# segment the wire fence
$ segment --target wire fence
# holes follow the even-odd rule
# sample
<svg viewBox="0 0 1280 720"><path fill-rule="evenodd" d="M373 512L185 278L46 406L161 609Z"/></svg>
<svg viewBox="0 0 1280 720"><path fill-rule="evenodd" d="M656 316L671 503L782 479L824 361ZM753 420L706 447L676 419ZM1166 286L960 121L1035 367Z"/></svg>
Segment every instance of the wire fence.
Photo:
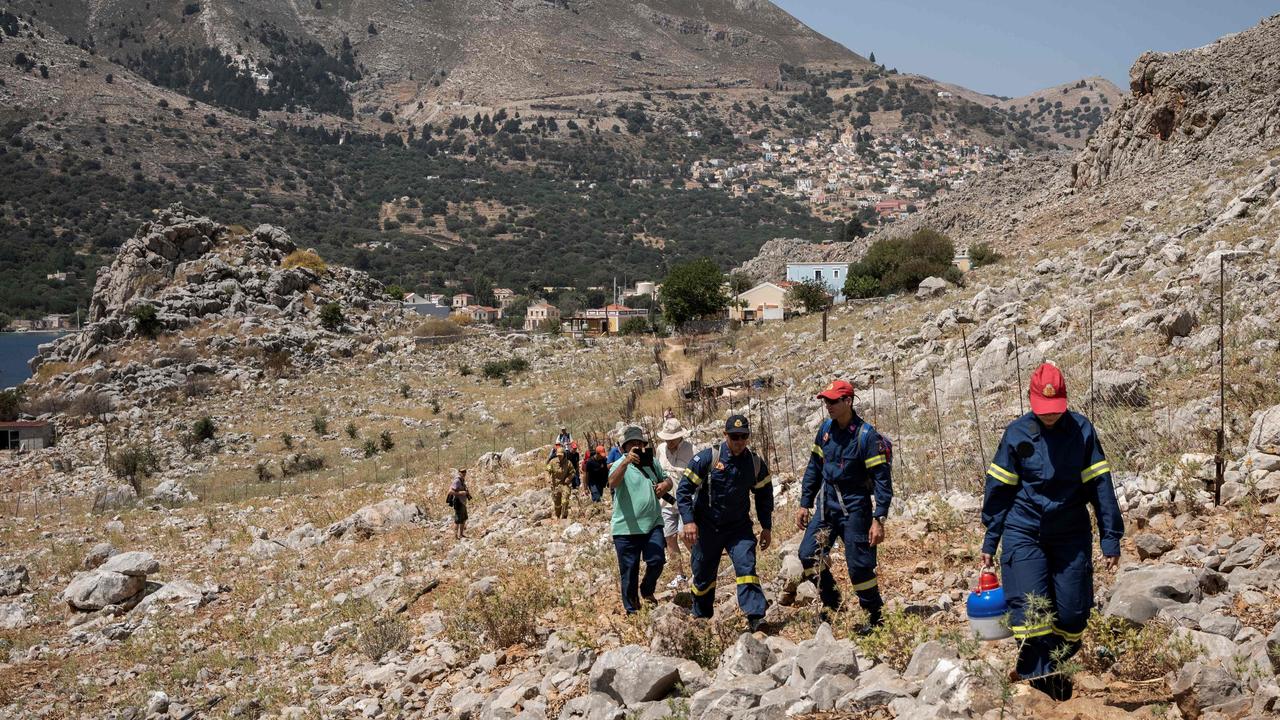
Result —
<svg viewBox="0 0 1280 720"><path fill-rule="evenodd" d="M1187 455L1194 461L1186 471L1212 493L1221 487L1226 461L1242 453L1252 410L1280 401L1280 394L1247 349L1265 332L1255 324L1240 322L1244 311L1229 293L1231 267L1223 264L1218 275L1215 300L1195 310L1191 327L1172 330L1165 346L1136 347L1132 332L1113 321L1122 311L1095 301L1042 323L1014 314L994 333L964 322L951 325L936 339L937 351L907 368L909 339L877 334L890 349L869 365L831 367L820 383L836 378L856 379L858 411L893 442L895 484L904 489L979 492L1005 426L1028 411L1028 377L1042 361L1054 362L1065 375L1072 409L1089 417L1116 474L1156 472L1167 478ZM715 385L706 381L707 362L689 389L705 391L685 402L685 413L697 424L747 405L754 425L753 446L775 470L798 478L806 466L816 425L827 415L813 394L821 388L800 388L785 378L769 376L769 367L732 366ZM1039 341L1052 334L1055 349L1047 357ZM1105 310L1111 324L1104 328L1098 325L1099 310ZM1262 360L1274 371L1276 358ZM1207 477L1205 458L1214 470ZM720 393L708 398L707 388Z"/></svg>

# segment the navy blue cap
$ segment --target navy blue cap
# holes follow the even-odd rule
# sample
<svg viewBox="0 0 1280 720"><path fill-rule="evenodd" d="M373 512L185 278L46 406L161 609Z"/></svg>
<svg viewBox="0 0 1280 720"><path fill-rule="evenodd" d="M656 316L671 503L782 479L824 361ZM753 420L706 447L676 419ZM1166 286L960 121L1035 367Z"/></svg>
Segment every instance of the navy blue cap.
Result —
<svg viewBox="0 0 1280 720"><path fill-rule="evenodd" d="M748 419L742 415L732 415L727 419L724 432L732 434L750 434L750 428Z"/></svg>

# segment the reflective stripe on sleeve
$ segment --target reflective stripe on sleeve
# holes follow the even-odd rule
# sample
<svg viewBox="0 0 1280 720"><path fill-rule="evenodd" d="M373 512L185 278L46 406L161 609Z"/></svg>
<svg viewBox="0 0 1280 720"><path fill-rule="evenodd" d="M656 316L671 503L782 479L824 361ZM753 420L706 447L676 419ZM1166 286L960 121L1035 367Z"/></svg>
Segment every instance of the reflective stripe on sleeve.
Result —
<svg viewBox="0 0 1280 720"><path fill-rule="evenodd" d="M1082 482L1087 482L1103 474L1110 472L1109 462L1105 459L1090 466L1083 471L1081 476Z"/></svg>
<svg viewBox="0 0 1280 720"><path fill-rule="evenodd" d="M812 445L812 454L817 454L820 458L824 458L824 453L821 447L816 444Z"/></svg>
<svg viewBox="0 0 1280 720"><path fill-rule="evenodd" d="M887 460L884 454L880 454L869 458L865 462L865 468L870 469L887 462Z"/></svg>
<svg viewBox="0 0 1280 720"><path fill-rule="evenodd" d="M689 479L696 485L700 485L702 483L703 479L690 468L686 468L684 471L684 475Z"/></svg>
<svg viewBox="0 0 1280 720"><path fill-rule="evenodd" d="M987 474L1002 483L1009 485L1017 485L1019 481L1018 476L993 462L987 468Z"/></svg>
<svg viewBox="0 0 1280 720"><path fill-rule="evenodd" d="M755 489L760 489L770 484L771 482L771 475L767 475L752 487Z"/></svg>

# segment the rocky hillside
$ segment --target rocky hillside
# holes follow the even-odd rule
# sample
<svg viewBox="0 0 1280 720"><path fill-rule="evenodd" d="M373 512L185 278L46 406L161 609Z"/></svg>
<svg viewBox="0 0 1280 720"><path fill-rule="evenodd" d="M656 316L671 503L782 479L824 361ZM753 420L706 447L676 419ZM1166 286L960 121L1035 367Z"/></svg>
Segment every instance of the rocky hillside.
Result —
<svg viewBox="0 0 1280 720"><path fill-rule="evenodd" d="M1253 28L1225 37L1205 47L1171 53L1148 52L1139 57L1130 70L1130 93L1082 152L1071 170L1074 187L1100 186L1110 179L1204 167L1213 167L1248 159L1254 148L1273 145L1280 136L1280 100L1276 100L1280 82L1280 69L1273 60L1280 49L1280 17L1274 15Z"/></svg>
<svg viewBox="0 0 1280 720"><path fill-rule="evenodd" d="M1046 88L1022 97L995 102L994 106L1019 119L1028 123L1033 131L1051 138L1067 148L1081 149L1088 139L1102 122L1120 102L1124 95L1123 91L1105 78L1095 76Z"/></svg>
<svg viewBox="0 0 1280 720"><path fill-rule="evenodd" d="M1276 295L1280 290L1280 151L1270 133L1236 134L1227 129L1267 127L1267 103L1235 105L1201 139L1155 139L1096 183L1073 184L1070 163L1018 165L951 198L949 232L961 243L993 239L1008 257L971 273L962 288L930 281L916 294L845 306L831 314L825 345L815 316L703 338L574 340L467 332L454 344L414 347L411 323L368 300L377 288L357 273L330 267L289 286L291 243L282 229L241 230L172 210L141 231L97 286L95 353L77 361L84 339L64 341L46 353L27 408L59 426L56 448L1 458L0 571L0 717L237 717L662 718L1268 718L1280 713L1280 405ZM1065 369L1071 401L1098 423L1127 527L1118 573L1096 564L1095 607L1081 652L1069 667L1077 696L1060 704L1010 677L1013 642L977 643L969 635L962 605L978 571L980 479L1000 428L1018 413L1028 368L1048 359ZM764 633L748 634L731 593L720 593L714 622L689 619L687 589L666 586L679 567L673 557L654 605L633 618L621 615L607 507L575 500L569 520L554 520L541 466L554 428L567 425L579 440L603 438L626 417L652 428L667 406L677 410L700 446L715 442L726 413L747 412L775 479L775 547L761 553L758 570L771 603ZM811 394L836 374L858 383L860 412L893 438L896 497L877 576L890 606L885 628L865 638L852 634L862 617L854 607L820 623L813 585L800 582L795 604L780 603L784 583L797 579L796 480L824 411ZM58 395L178 366L199 376L198 362L303 332L299 367L251 355L188 393L120 390L125 406L68 405ZM473 501L466 539L455 541L443 494L455 466L469 467ZM1181 74L1276 33L1274 19L1203 52L1171 56ZM1203 481L1214 478L1220 337L1225 349L1225 475L1219 507ZM317 328L316 304L339 301L354 333ZM680 389L694 376L724 391L686 404ZM847 576L838 552L832 572Z"/></svg>
<svg viewBox="0 0 1280 720"><path fill-rule="evenodd" d="M98 48L103 54L160 76L184 66L197 67L207 49L231 58L266 89L277 78L305 77L312 68L334 73L334 81L294 87L297 104L333 110L331 93L384 108L425 104L438 108L456 102L491 105L504 101L643 88L662 88L744 83L759 87L777 82L779 64L836 63L861 67L869 63L807 27L767 1L700 0L693 3L558 0L440 0L423 4L329 0L321 3L249 4L216 0L158 5L140 0L76 1L49 4L19 1L12 4L18 12L33 13L79 43Z"/></svg>

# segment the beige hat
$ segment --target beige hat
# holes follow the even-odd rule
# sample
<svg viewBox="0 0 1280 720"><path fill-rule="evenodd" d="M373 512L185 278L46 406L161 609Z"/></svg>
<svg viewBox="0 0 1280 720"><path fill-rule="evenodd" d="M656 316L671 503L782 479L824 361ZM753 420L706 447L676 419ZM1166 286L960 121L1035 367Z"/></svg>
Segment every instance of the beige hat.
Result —
<svg viewBox="0 0 1280 720"><path fill-rule="evenodd" d="M665 420L661 428L656 434L659 439L666 441L687 437L688 431L682 427L680 420L676 418L670 418Z"/></svg>

